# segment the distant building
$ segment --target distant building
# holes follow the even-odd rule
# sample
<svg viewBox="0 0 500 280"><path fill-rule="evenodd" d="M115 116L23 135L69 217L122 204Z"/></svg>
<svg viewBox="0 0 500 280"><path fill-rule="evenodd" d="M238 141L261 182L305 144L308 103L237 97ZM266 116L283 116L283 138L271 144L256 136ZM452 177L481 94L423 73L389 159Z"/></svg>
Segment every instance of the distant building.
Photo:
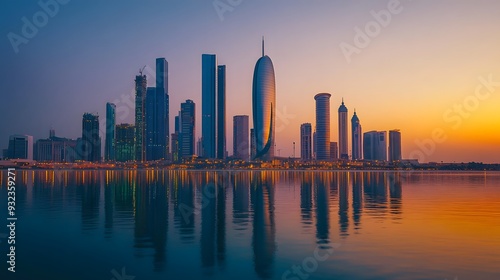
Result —
<svg viewBox="0 0 500 280"><path fill-rule="evenodd" d="M401 161L402 159L402 154L401 149L402 151L401 144L401 134L400 130L390 130L389 133L389 161Z"/></svg>
<svg viewBox="0 0 500 280"><path fill-rule="evenodd" d="M8 158L11 159L22 159L33 160L33 136L27 135L13 135L9 137Z"/></svg>
<svg viewBox="0 0 500 280"><path fill-rule="evenodd" d="M317 159L317 138L316 131L314 131L313 134L313 159Z"/></svg>
<svg viewBox="0 0 500 280"><path fill-rule="evenodd" d="M198 138L198 140L196 142L196 155L199 157L203 157L203 145L202 138Z"/></svg>
<svg viewBox="0 0 500 280"><path fill-rule="evenodd" d="M100 116L88 113L84 113L82 121L82 147L81 151L82 159L86 161L97 162L101 160L101 140L99 134L99 117Z"/></svg>
<svg viewBox="0 0 500 280"><path fill-rule="evenodd" d="M137 75L135 79L135 146L136 144L135 151L136 152L135 159L138 161L142 161L146 160L146 130L145 121L146 123L145 114L145 103L147 91L147 80L146 75L143 75L141 71L140 75Z"/></svg>
<svg viewBox="0 0 500 280"><path fill-rule="evenodd" d="M311 123L302 123L300 129L300 135L301 143L300 141L301 149L301 160L305 161L309 161L312 160L312 127Z"/></svg>
<svg viewBox="0 0 500 280"><path fill-rule="evenodd" d="M135 129L133 125L129 124L120 124L116 126L116 136L115 151L116 161L123 162L135 160L135 154L136 156L135 147L136 147L135 142Z"/></svg>
<svg viewBox="0 0 500 280"><path fill-rule="evenodd" d="M180 126L179 143L180 149L179 156L180 158L191 157L195 154L195 118L195 103L191 100L185 100L187 101L181 104L180 121Z"/></svg>
<svg viewBox="0 0 500 280"><path fill-rule="evenodd" d="M250 147L249 138L249 115L239 115L233 117L233 157L237 159L248 161L250 156L249 145Z"/></svg>
<svg viewBox="0 0 500 280"><path fill-rule="evenodd" d="M171 158L173 162L177 162L179 159L179 133L177 132L171 134L171 147L172 151L171 153L172 157Z"/></svg>
<svg viewBox="0 0 500 280"><path fill-rule="evenodd" d="M216 155L218 159L224 159L226 154L226 65L219 65L217 68L217 148L216 146L217 151Z"/></svg>
<svg viewBox="0 0 500 280"><path fill-rule="evenodd" d="M363 134L363 144L364 160L370 160L387 161L387 135L386 131L371 131Z"/></svg>
<svg viewBox="0 0 500 280"><path fill-rule="evenodd" d="M105 155L105 160L110 161L110 160L114 160L114 158L115 146L114 148L116 132L115 134L116 118L116 105L108 102L106 105L106 122Z"/></svg>
<svg viewBox="0 0 500 280"><path fill-rule="evenodd" d="M157 148L157 151L154 151L153 159L168 159L170 150L169 143L170 142L169 111L168 66L168 61L164 58L156 58L156 90L157 94L156 99L155 115L157 119L156 126L157 134L154 144Z"/></svg>
<svg viewBox="0 0 500 280"><path fill-rule="evenodd" d="M34 159L38 161L61 162L73 162L78 159L77 146L77 141L70 139L58 137L55 136L55 132L52 128L49 133L50 137L47 139L40 139L36 141L34 148Z"/></svg>
<svg viewBox="0 0 500 280"><path fill-rule="evenodd" d="M251 129L250 130L250 149L251 159L252 161L255 157L256 153L256 145L255 132L253 128Z"/></svg>
<svg viewBox="0 0 500 280"><path fill-rule="evenodd" d="M216 108L217 86L217 59L215 54L203 54L202 57L202 133L203 157L208 158L216 158L216 146L217 142L216 125L216 115L217 113Z"/></svg>
<svg viewBox="0 0 500 280"><path fill-rule="evenodd" d="M338 110L338 114L339 144L339 154L341 159L349 159L348 150L348 110L344 103L343 98L342 101L341 105Z"/></svg>
<svg viewBox="0 0 500 280"><path fill-rule="evenodd" d="M316 160L321 161L326 161L330 160L330 100L331 94L327 93L320 93L315 96L316 104L316 140L315 144L316 154Z"/></svg>
<svg viewBox="0 0 500 280"><path fill-rule="evenodd" d="M359 118L358 117L355 110L354 110L354 114L351 120L352 136L352 160L357 160L362 159L362 129Z"/></svg>
<svg viewBox="0 0 500 280"><path fill-rule="evenodd" d="M339 159L338 147L338 143L336 142L330 142L330 160L335 160Z"/></svg>

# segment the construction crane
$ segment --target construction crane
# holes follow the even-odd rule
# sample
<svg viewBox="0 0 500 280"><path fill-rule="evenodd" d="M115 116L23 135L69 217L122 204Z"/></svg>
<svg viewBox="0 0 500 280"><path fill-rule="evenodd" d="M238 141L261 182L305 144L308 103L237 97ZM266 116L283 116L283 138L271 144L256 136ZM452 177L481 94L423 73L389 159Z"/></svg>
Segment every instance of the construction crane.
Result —
<svg viewBox="0 0 500 280"><path fill-rule="evenodd" d="M143 76L143 72L146 67L146 65L144 66L140 69L139 70L140 75Z"/></svg>

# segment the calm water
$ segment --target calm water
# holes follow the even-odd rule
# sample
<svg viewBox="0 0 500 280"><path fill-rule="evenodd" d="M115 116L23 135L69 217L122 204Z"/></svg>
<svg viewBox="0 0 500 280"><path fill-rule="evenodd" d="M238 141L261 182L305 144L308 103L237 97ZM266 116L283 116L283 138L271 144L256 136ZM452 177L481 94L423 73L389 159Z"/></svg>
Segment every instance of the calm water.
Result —
<svg viewBox="0 0 500 280"><path fill-rule="evenodd" d="M108 279L125 280L160 279L449 279L500 279L500 173L364 172L236 171L207 172L202 171L17 171L17 181L16 274L6 272L7 243L5 238L0 245L2 267L0 279ZM0 219L6 225L6 170L1 172ZM8 232L3 224L0 228L0 234Z"/></svg>

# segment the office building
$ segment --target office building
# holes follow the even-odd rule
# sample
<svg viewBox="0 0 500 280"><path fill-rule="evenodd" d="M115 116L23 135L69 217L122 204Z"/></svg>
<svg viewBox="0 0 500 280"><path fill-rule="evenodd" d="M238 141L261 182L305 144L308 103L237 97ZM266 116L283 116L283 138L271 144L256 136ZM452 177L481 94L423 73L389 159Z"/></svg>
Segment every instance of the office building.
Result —
<svg viewBox="0 0 500 280"><path fill-rule="evenodd" d="M306 161L312 160L312 125L309 123L303 123L305 124L301 124L300 131L300 136L301 142L300 140L301 150L301 160Z"/></svg>
<svg viewBox="0 0 500 280"><path fill-rule="evenodd" d="M137 147L134 142L135 142L135 129L133 125L129 124L120 124L116 126L116 136L115 151L116 161L123 162L132 161L135 159L135 155L138 155L135 151L135 147Z"/></svg>
<svg viewBox="0 0 500 280"><path fill-rule="evenodd" d="M386 131L371 131L363 134L363 152L365 160L369 160L386 161L387 159L387 142Z"/></svg>
<svg viewBox="0 0 500 280"><path fill-rule="evenodd" d="M256 143L255 132L253 128L251 129L250 130L250 158L251 160L255 159L256 153Z"/></svg>
<svg viewBox="0 0 500 280"><path fill-rule="evenodd" d="M145 102L147 91L147 80L146 75L143 75L141 70L139 75L136 76L135 81L135 154L135 160L140 161L146 161L146 136L145 113Z"/></svg>
<svg viewBox="0 0 500 280"><path fill-rule="evenodd" d="M27 135L13 135L9 137L8 156L9 159L22 159L33 160L33 136Z"/></svg>
<svg viewBox="0 0 500 280"><path fill-rule="evenodd" d="M195 103L191 100L185 100L187 101L181 104L180 120L179 145L179 157L182 158L191 157L195 155Z"/></svg>
<svg viewBox="0 0 500 280"><path fill-rule="evenodd" d="M105 147L105 160L109 161L114 160L114 156L115 148L114 146L115 142L115 137L116 115L116 105L108 102L106 105L106 124Z"/></svg>
<svg viewBox="0 0 500 280"><path fill-rule="evenodd" d="M330 160L335 160L339 159L338 147L338 143L336 142L330 142Z"/></svg>
<svg viewBox="0 0 500 280"><path fill-rule="evenodd" d="M341 159L349 159L348 150L348 110L346 106L344 105L344 101L342 98L342 102L341 105L338 110L338 124L339 134L338 132L339 140L339 154Z"/></svg>
<svg viewBox="0 0 500 280"><path fill-rule="evenodd" d="M249 140L249 116L245 115L239 115L233 117L233 157L236 159L246 160L245 161L249 160L250 153L249 148L250 145Z"/></svg>
<svg viewBox="0 0 500 280"><path fill-rule="evenodd" d="M402 154L401 149L402 151L401 144L401 134L400 130L396 129L397 130L390 130L389 133L389 161L393 162L394 161L400 161L402 158Z"/></svg>
<svg viewBox="0 0 500 280"><path fill-rule="evenodd" d="M269 56L265 55L264 48L264 39L262 42L262 57L258 59L254 69L252 93L252 103L256 153L254 159L258 160L269 161L273 159L275 154L274 148L275 150L276 100L276 93L275 76L273 64Z"/></svg>
<svg viewBox="0 0 500 280"><path fill-rule="evenodd" d="M216 125L216 108L217 86L217 62L216 55L212 54L203 54L202 57L202 135L203 157L208 158L216 158L216 146L217 142Z"/></svg>
<svg viewBox="0 0 500 280"><path fill-rule="evenodd" d="M316 138L315 140L316 160L321 161L326 161L330 160L330 100L331 94L327 93L320 93L315 96L316 104Z"/></svg>
<svg viewBox="0 0 500 280"><path fill-rule="evenodd" d="M81 158L86 161L97 162L101 160L101 140L99 134L99 117L100 116L88 113L84 113L82 121L82 135Z"/></svg>
<svg viewBox="0 0 500 280"><path fill-rule="evenodd" d="M226 111L226 65L219 65L217 68L217 118L217 155L217 159L224 159L226 152L226 119L225 115Z"/></svg>
<svg viewBox="0 0 500 280"><path fill-rule="evenodd" d="M354 114L351 120L352 138L352 160L358 160L362 159L362 129L359 118L358 117L355 111L354 110Z"/></svg>
<svg viewBox="0 0 500 280"><path fill-rule="evenodd" d="M155 113L157 120L156 125L157 135L156 133L155 145L159 151L154 151L152 157L154 159L168 159L170 150L169 143L169 137L170 133L169 124L169 104L168 71L168 63L165 58L156 58L156 93L157 91L156 109Z"/></svg>

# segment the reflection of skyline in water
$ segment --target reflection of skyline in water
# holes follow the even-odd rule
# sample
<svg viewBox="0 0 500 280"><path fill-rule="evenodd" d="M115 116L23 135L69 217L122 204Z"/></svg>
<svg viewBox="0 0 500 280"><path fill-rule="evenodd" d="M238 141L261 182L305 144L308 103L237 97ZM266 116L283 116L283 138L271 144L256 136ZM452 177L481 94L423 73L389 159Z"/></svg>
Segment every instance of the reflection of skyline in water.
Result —
<svg viewBox="0 0 500 280"><path fill-rule="evenodd" d="M134 256L138 258L151 257L155 271L165 271L167 266L167 255L169 240L169 216L173 221L171 227L181 244L199 246L200 263L204 275L216 275L217 269L225 269L228 256L227 246L228 231L249 232L251 239L246 242L252 247L254 272L261 278L271 278L276 276L274 269L277 249L275 212L276 188L280 186L290 186L301 183L297 190L301 227L307 232L314 232L317 244L322 248L330 248L336 237L349 238L349 234L362 230L363 214L380 219L389 215L395 220L402 216L402 176L396 172L274 172L270 171L234 172L206 172L135 170L113 171L94 171L40 171L22 177L22 181L27 185L27 189L19 189L17 195L29 203L43 199L57 202L47 204L54 211L62 210L70 204L80 211L82 232L95 231L102 225L104 238L109 239L123 230L130 229L133 235ZM228 228L227 221L232 221L232 227ZM338 228L332 221L337 220Z"/></svg>

